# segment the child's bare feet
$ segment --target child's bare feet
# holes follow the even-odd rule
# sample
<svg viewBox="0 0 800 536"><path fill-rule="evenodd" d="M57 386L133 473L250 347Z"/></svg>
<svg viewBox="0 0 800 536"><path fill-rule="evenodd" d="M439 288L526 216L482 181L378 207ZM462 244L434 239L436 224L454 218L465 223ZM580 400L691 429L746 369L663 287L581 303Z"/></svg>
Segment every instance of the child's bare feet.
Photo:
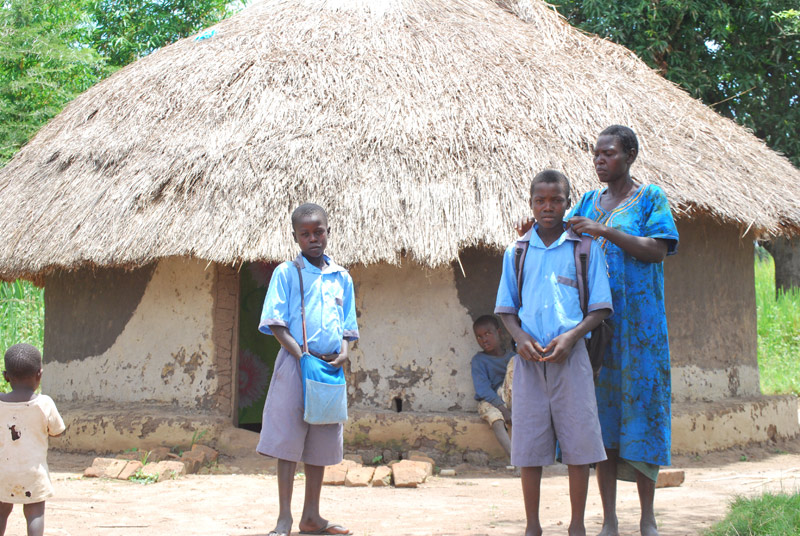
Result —
<svg viewBox="0 0 800 536"><path fill-rule="evenodd" d="M642 536L658 536L659 534L657 529L657 525L654 517L647 519L643 517L640 522L640 532Z"/></svg>
<svg viewBox="0 0 800 536"><path fill-rule="evenodd" d="M543 532L541 526L539 525L535 525L537 526L526 526L526 529L525 536L541 536Z"/></svg>
<svg viewBox="0 0 800 536"><path fill-rule="evenodd" d="M275 528L269 533L269 536L289 536L291 533L291 529L293 521L292 517L284 518L279 517L276 524Z"/></svg>
<svg viewBox="0 0 800 536"><path fill-rule="evenodd" d="M603 527L598 536L619 536L618 521L616 517L611 519L604 520Z"/></svg>

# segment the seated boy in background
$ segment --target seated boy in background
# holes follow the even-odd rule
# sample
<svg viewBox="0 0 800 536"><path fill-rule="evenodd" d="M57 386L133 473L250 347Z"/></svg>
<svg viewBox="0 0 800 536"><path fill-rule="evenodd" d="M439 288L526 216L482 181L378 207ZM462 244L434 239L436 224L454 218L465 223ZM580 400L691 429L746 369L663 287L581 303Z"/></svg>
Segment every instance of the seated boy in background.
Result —
<svg viewBox="0 0 800 536"><path fill-rule="evenodd" d="M508 364L514 353L504 347L500 332L500 325L498 319L491 315L484 315L477 319L472 326L477 341L482 350L474 355L471 362L471 371L475 392L475 398L478 402L478 411L480 415L489 425L506 453L510 458L511 452L511 443L507 427L511 422L511 412L501 395Z"/></svg>

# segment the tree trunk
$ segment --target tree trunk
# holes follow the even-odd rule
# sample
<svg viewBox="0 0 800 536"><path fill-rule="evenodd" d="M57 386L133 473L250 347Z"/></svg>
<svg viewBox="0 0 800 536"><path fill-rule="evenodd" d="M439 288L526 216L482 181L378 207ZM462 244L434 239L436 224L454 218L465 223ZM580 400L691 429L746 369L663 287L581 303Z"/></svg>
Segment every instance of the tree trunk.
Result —
<svg viewBox="0 0 800 536"><path fill-rule="evenodd" d="M775 279L776 293L780 290L787 290L791 288L800 288L800 238L788 239L781 237L775 237L768 242L764 243L764 247L768 250L773 257L775 264Z"/></svg>

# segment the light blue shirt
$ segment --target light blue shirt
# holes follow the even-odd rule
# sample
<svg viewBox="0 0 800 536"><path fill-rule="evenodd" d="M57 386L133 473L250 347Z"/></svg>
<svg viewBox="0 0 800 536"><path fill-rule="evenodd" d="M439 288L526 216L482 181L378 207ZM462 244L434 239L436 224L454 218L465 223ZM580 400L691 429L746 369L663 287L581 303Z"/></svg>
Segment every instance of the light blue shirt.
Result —
<svg viewBox="0 0 800 536"><path fill-rule="evenodd" d="M553 338L572 329L582 321L583 315L580 305L574 247L579 247L580 239L571 229L565 232L547 248L536 231L538 224L518 242L529 241L529 247L523 264L522 306L520 310L516 275L514 267L516 242L508 247L504 254L502 274L496 301L495 313L515 314L519 316L522 329L533 337L542 347L547 346ZM605 259L602 249L593 241L591 245L587 274L589 290L588 311L603 309L613 309Z"/></svg>
<svg viewBox="0 0 800 536"><path fill-rule="evenodd" d="M353 282L347 270L333 262L325 255L327 266L321 270L307 261L301 254L296 259L301 263L305 301L307 341L310 351L321 355L339 353L343 339L354 340L359 338L355 307ZM285 262L276 267L272 275L264 303L259 328L261 332L272 336L271 326L283 326L288 328L292 336L302 349L303 337L299 278L296 266L291 262Z"/></svg>

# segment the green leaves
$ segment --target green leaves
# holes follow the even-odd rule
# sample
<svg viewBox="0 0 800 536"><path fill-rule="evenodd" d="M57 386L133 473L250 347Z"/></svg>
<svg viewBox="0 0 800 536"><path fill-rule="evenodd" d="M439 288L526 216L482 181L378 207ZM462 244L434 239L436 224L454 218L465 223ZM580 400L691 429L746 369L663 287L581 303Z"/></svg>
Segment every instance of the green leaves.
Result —
<svg viewBox="0 0 800 536"><path fill-rule="evenodd" d="M7 0L0 3L0 166L9 159L49 120L61 111L68 102L118 68L178 39L192 34L218 21L244 5L245 0L116 0Z"/></svg>
<svg viewBox="0 0 800 536"><path fill-rule="evenodd" d="M800 14L795 0L592 0L567 0L557 8L570 22L584 30L606 37L632 50L652 67L722 114L750 128L772 148L787 155L796 165L800 165L800 138L794 134L800 121Z"/></svg>

